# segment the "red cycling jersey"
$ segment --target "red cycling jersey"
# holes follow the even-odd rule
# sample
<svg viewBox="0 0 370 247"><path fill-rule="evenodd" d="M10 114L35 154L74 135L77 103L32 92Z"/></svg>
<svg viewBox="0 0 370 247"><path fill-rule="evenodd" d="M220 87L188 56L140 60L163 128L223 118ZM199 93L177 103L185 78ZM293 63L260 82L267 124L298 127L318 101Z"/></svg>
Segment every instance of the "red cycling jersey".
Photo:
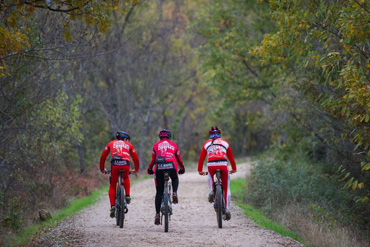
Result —
<svg viewBox="0 0 370 247"><path fill-rule="evenodd" d="M178 170L178 166L179 164L181 170L184 170L184 166L181 158L179 149L175 143L168 139L163 139L158 142L154 144L152 152L152 158L148 168L152 170L154 165L158 163L170 163L172 162L175 166L177 172Z"/></svg>
<svg viewBox="0 0 370 247"><path fill-rule="evenodd" d="M111 156L111 160L119 160L130 161L130 154L135 164L135 171L138 172L139 170L139 159L137 154L132 144L126 141L120 140L113 140L106 146L101 156L100 163L100 169L103 170L105 161L110 152Z"/></svg>
<svg viewBox="0 0 370 247"><path fill-rule="evenodd" d="M227 142L221 138L215 138L207 141L204 145L201 152L198 163L198 172L201 172L203 168L203 163L207 155L208 155L208 161L207 165L209 166L213 163L225 163L227 166L227 160L229 159L231 166L233 170L236 170L236 165L234 157L230 146L228 142Z"/></svg>

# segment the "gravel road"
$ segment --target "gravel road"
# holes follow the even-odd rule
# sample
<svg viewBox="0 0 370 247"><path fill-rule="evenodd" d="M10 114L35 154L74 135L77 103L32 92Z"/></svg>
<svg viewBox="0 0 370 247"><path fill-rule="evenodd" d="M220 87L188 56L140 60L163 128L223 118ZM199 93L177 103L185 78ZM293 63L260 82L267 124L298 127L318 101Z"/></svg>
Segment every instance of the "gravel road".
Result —
<svg viewBox="0 0 370 247"><path fill-rule="evenodd" d="M207 200L208 193L207 178L199 175L195 172L188 172L180 177L180 183L178 192L179 198L179 204L173 205L174 214L171 218L168 232L164 233L164 227L154 225L154 218L155 212L154 205L155 187L152 179L134 183L131 187L132 202L128 205L130 210L126 215L124 228L120 228L115 225L115 219L109 218L109 202L107 193L101 197L97 203L76 214L60 223L57 227L40 239L34 242L29 246L133 246L137 247L142 246L254 246L304 246L294 240L282 236L269 230L258 227L247 218L238 206L231 202L231 208L232 217L230 221L224 221L222 230L217 227L216 214L211 205ZM232 179L244 176L249 172L249 164L238 165L238 173L232 175Z"/></svg>

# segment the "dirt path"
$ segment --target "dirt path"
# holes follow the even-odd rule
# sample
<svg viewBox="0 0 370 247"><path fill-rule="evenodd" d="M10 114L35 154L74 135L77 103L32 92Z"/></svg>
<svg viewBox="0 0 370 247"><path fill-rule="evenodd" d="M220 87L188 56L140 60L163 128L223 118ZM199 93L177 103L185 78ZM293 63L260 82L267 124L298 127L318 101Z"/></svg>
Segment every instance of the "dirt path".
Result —
<svg viewBox="0 0 370 247"><path fill-rule="evenodd" d="M155 187L153 179L138 182L132 185L132 202L129 206L129 211L126 217L124 228L115 227L115 219L109 218L109 204L107 194L101 197L99 202L64 221L57 227L41 239L36 242L31 246L136 246L255 246L304 246L293 240L256 226L244 215L241 209L231 202L231 209L232 217L230 221L224 221L222 230L217 227L216 216L211 204L207 200L208 193L207 178L200 176L195 172L188 172L180 177L179 193L179 204L173 206L174 214L171 219L168 233L164 233L164 226L154 226L154 217L155 213L154 204ZM249 171L249 164L238 165L238 173L231 177L234 178L246 175Z"/></svg>

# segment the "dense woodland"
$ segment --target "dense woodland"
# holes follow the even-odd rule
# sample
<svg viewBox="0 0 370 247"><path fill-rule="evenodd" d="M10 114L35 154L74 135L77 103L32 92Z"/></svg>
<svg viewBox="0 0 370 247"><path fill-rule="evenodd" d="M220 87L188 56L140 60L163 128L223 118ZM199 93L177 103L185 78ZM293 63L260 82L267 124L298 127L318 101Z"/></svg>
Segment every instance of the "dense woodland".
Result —
<svg viewBox="0 0 370 247"><path fill-rule="evenodd" d="M56 209L65 205L70 198L85 195L102 184L98 168L99 155L118 129L128 131L139 156L142 170L146 169L154 142L158 140L158 130L169 128L182 153L185 165L197 162L201 146L207 137L209 127L216 124L221 128L223 137L229 141L236 157L254 156L257 165L248 181L245 200L280 221L276 212L293 212L287 205L293 204L298 214L311 214L311 220L330 230L330 223L346 227L360 240L370 235L370 3L364 0L220 0L206 1L154 0L126 1L54 0L8 1L0 1L0 215L1 233L18 231L35 220L35 213L42 208ZM286 223L288 227L298 231L297 226Z"/></svg>

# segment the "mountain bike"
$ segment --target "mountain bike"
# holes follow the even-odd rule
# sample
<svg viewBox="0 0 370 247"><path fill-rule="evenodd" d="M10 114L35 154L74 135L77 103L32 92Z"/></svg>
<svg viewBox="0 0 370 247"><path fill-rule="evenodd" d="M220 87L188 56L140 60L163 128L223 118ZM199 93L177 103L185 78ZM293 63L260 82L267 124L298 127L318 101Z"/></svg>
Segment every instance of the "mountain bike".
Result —
<svg viewBox="0 0 370 247"><path fill-rule="evenodd" d="M217 169L215 174L217 179L218 180L214 181L214 185L213 188L215 197L214 198L214 205L213 205L216 212L217 218L217 223L219 228L222 228L222 219L226 220L225 210L225 206L224 193L221 180L221 170ZM208 172L206 172L205 175L208 175Z"/></svg>
<svg viewBox="0 0 370 247"><path fill-rule="evenodd" d="M115 215L116 221L116 225L120 227L121 228L123 228L124 223L125 215L128 211L125 195L125 190L122 179L122 175L126 172L124 170L120 170L119 172L118 181L116 188L115 204L116 210ZM107 170L108 173L111 173L111 170ZM133 173L129 170L129 174Z"/></svg>
<svg viewBox="0 0 370 247"><path fill-rule="evenodd" d="M172 214L172 204L171 200L172 188L171 182L169 180L169 174L170 173L166 172L164 174L164 189L163 200L161 206L161 226L163 222L163 216L164 218L164 231L167 232L168 232L170 218Z"/></svg>

